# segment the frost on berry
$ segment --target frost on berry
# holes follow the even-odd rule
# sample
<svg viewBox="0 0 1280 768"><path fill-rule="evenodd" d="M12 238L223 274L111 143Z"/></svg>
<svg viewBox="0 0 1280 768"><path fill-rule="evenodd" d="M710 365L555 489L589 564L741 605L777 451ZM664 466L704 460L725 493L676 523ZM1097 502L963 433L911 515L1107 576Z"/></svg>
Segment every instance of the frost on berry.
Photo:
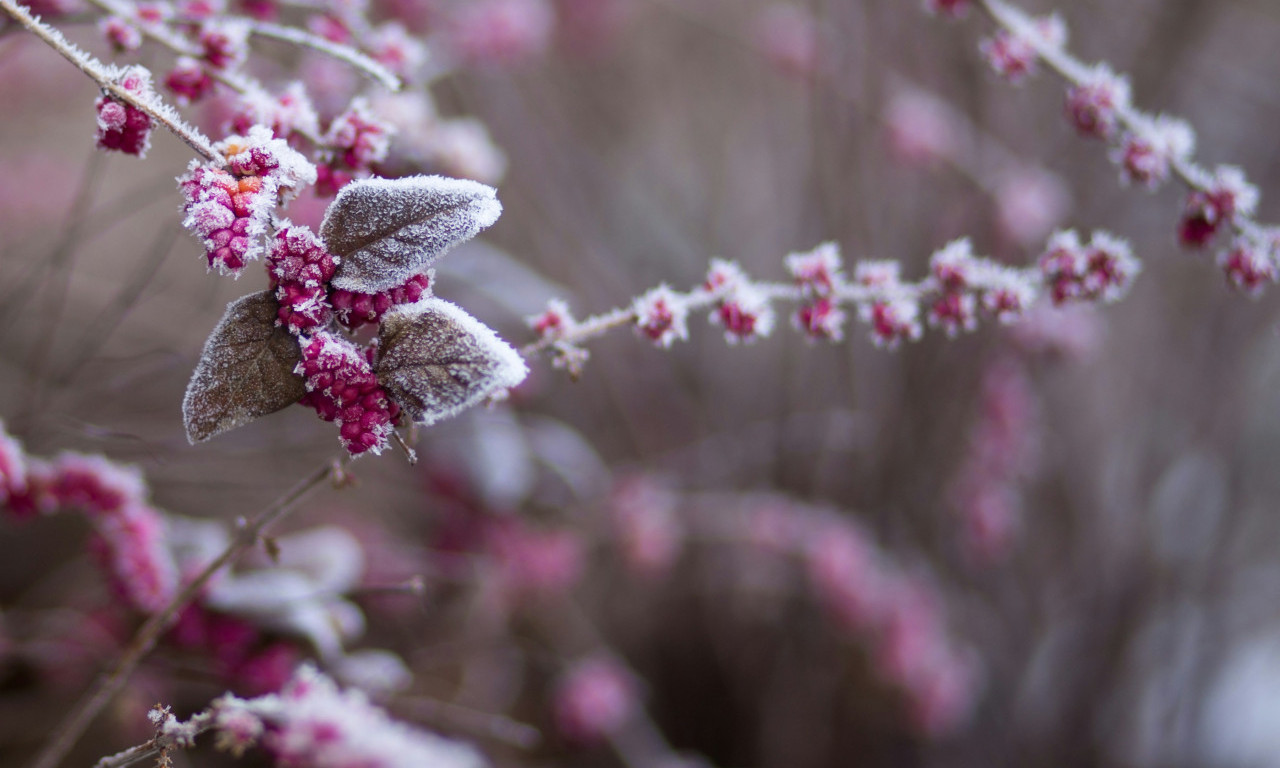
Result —
<svg viewBox="0 0 1280 768"><path fill-rule="evenodd" d="M240 19L207 20L201 26L198 32L197 39L203 53L203 60L216 70L235 69L248 58L248 38L251 27L247 21Z"/></svg>
<svg viewBox="0 0 1280 768"><path fill-rule="evenodd" d="M1190 156L1195 146L1195 135L1193 130L1185 121L1165 116L1152 118L1140 116L1135 119L1131 130L1122 137L1120 144L1111 154L1112 159L1122 168L1122 180L1154 188L1166 180L1174 163L1186 161Z"/></svg>
<svg viewBox="0 0 1280 768"><path fill-rule="evenodd" d="M340 441L353 457L368 451L378 454L386 446L399 410L378 381L365 350L358 349L351 341L321 330L308 337L300 337L301 359L294 371L304 377L307 392L301 403L315 409L321 418L338 423Z"/></svg>
<svg viewBox="0 0 1280 768"><path fill-rule="evenodd" d="M274 191L281 193L286 199L316 182L316 168L299 152L291 147L284 139L276 138L270 128L260 125L254 125L245 136L232 136L218 144L217 148L225 154L227 162L227 170L239 178L258 177L270 182Z"/></svg>
<svg viewBox="0 0 1280 768"><path fill-rule="evenodd" d="M1057 48L1065 44L1067 35L1066 25L1058 15L1052 15L1034 21L1028 29L1017 31L1002 29L980 44L980 52L996 73L1016 84L1034 73L1039 56L1037 44Z"/></svg>
<svg viewBox="0 0 1280 768"><path fill-rule="evenodd" d="M1197 189L1191 193L1187 201L1179 228L1180 239L1186 246L1199 247L1204 245L1217 234L1223 224L1232 222L1241 217L1248 218L1254 215L1259 199L1258 190L1247 179L1241 169L1229 166L1223 166L1216 169L1213 174L1196 179Z"/></svg>
<svg viewBox="0 0 1280 768"><path fill-rule="evenodd" d="M380 383L415 422L430 425L521 383L529 371L518 352L497 336L495 332L453 304L437 298L429 298L416 303L395 308L384 317L379 331L379 355L375 369Z"/></svg>
<svg viewBox="0 0 1280 768"><path fill-rule="evenodd" d="M215 701L213 709L217 743L234 752L259 743L271 754L278 766L315 766L319 768L384 768L418 766L437 768L484 768L488 763L474 748L392 720L383 710L371 704L366 695L357 690L340 690L335 682L307 664L296 670L279 692L245 700L228 694Z"/></svg>
<svg viewBox="0 0 1280 768"><path fill-rule="evenodd" d="M1076 232L1057 232L1050 240L1046 251L1040 258L1039 264L1042 278L1048 287L1055 305L1077 300L1113 302L1124 296L1141 267L1128 243L1105 232L1095 232L1089 244L1084 246Z"/></svg>
<svg viewBox="0 0 1280 768"><path fill-rule="evenodd" d="M131 104L120 101L107 93L96 100L97 120L97 146L102 149L114 150L144 158L150 145L150 136L154 121L147 113ZM143 102L151 102L156 98L152 88L150 72L141 66L131 66L120 71L115 79L119 87Z"/></svg>
<svg viewBox="0 0 1280 768"><path fill-rule="evenodd" d="M334 118L326 134L326 144L341 153L338 159L343 167L350 169L367 169L371 164L385 160L393 130L392 126L376 116L363 98L356 98L346 111Z"/></svg>
<svg viewBox="0 0 1280 768"><path fill-rule="evenodd" d="M278 95L273 95L256 86L249 87L236 103L231 128L242 134L247 133L253 125L264 125L270 127L275 138L288 138L294 131L311 137L319 134L319 118L302 82L293 82Z"/></svg>
<svg viewBox="0 0 1280 768"><path fill-rule="evenodd" d="M183 413L188 439L194 444L282 409L298 401L307 392L303 380L293 372L300 359L297 340L285 329L277 326L278 304L271 290L248 295L228 305L226 313L207 340L184 398Z"/></svg>
<svg viewBox="0 0 1280 768"><path fill-rule="evenodd" d="M871 325L871 339L876 346L894 349L904 340L911 341L919 340L923 332L919 320L919 304L913 299L903 294L860 305L859 312L861 320Z"/></svg>
<svg viewBox="0 0 1280 768"><path fill-rule="evenodd" d="M210 268L216 268L225 273L238 274L248 263L263 253L262 237L266 233L272 212L281 201L316 181L316 168L282 139L273 138L271 130L264 126L254 126L247 136L232 136L216 146L227 156L226 168L194 162L178 182L186 200L183 225L202 240Z"/></svg>
<svg viewBox="0 0 1280 768"><path fill-rule="evenodd" d="M846 313L837 306L830 298L822 297L807 302L801 305L793 316L793 322L797 329L803 332L811 339L838 342L843 339L843 325L847 318Z"/></svg>
<svg viewBox="0 0 1280 768"><path fill-rule="evenodd" d="M1219 254L1218 263L1232 286L1254 297L1260 294L1262 289L1266 284L1276 282L1279 277L1273 254L1269 250L1266 243L1259 243L1252 238L1240 237L1226 250Z"/></svg>
<svg viewBox="0 0 1280 768"><path fill-rule="evenodd" d="M403 78L411 77L423 67L429 57L427 47L407 31L403 24L394 21L383 24L373 30L368 46L373 57L393 72Z"/></svg>
<svg viewBox="0 0 1280 768"><path fill-rule="evenodd" d="M575 326L576 322L567 303L563 299L554 298L549 300L545 309L541 313L524 318L527 325L541 338L557 339L561 338Z"/></svg>
<svg viewBox="0 0 1280 768"><path fill-rule="evenodd" d="M502 209L493 188L472 181L433 176L416 176L391 180L378 178L355 181L345 186L327 210L321 226L321 235L329 251L343 258L332 284L338 288L370 294L391 289L424 271L452 247L473 237L496 221Z"/></svg>
<svg viewBox="0 0 1280 768"><path fill-rule="evenodd" d="M726 341L732 345L740 341L748 342L770 335L775 323L775 316L767 295L749 279L737 263L714 258L703 288L720 294L710 318L712 323L724 328Z"/></svg>
<svg viewBox="0 0 1280 768"><path fill-rule="evenodd" d="M676 340L684 340L688 339L687 320L688 311L684 300L664 284L636 298L632 306L637 331L660 346L669 347Z"/></svg>
<svg viewBox="0 0 1280 768"><path fill-rule="evenodd" d="M826 242L809 252L789 254L785 259L785 266L806 296L830 296L840 280L841 258L839 246L833 242Z"/></svg>
<svg viewBox="0 0 1280 768"><path fill-rule="evenodd" d="M92 550L108 574L113 589L135 608L146 613L154 613L164 608L176 593L179 581L176 567L166 539L164 518L158 511L144 504L128 504L112 514L94 517L96 536L91 543Z"/></svg>
<svg viewBox="0 0 1280 768"><path fill-rule="evenodd" d="M142 38L141 32L137 28L121 17L112 15L103 17L98 23L98 30L117 53L135 51L141 46Z"/></svg>
<svg viewBox="0 0 1280 768"><path fill-rule="evenodd" d="M1066 112L1069 120L1081 135L1105 139L1110 138L1116 130L1120 111L1129 109L1131 92L1128 80L1112 71L1106 64L1098 64L1089 71L1079 84L1069 89L1066 98Z"/></svg>
<svg viewBox="0 0 1280 768"><path fill-rule="evenodd" d="M202 64L194 58L183 56L178 58L174 65L165 78L165 86L174 93L178 102L185 105L199 101L212 92L215 84L213 79Z"/></svg>

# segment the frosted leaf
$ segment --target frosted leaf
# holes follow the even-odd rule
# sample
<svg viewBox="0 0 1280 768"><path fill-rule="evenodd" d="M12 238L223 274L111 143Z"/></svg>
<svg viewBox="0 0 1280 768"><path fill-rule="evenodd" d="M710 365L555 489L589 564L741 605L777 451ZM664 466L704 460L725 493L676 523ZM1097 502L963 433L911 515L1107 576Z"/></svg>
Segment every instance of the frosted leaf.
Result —
<svg viewBox="0 0 1280 768"><path fill-rule="evenodd" d="M286 329L275 326L278 305L272 291L268 290L246 296L228 305L227 311L206 342L183 401L184 422L189 441L194 444L282 409L298 401L306 392L303 378L293 372L301 359L297 341Z"/></svg>
<svg viewBox="0 0 1280 768"><path fill-rule="evenodd" d="M469 239L496 221L502 210L494 189L476 182L435 176L417 176L391 180L378 178L354 181L344 186L326 212L320 233L329 251L343 258L333 282L336 287L363 293L375 293L393 288L429 267L450 248Z"/></svg>
<svg viewBox="0 0 1280 768"><path fill-rule="evenodd" d="M495 332L452 304L436 297L396 308L383 319L379 337L379 357L375 370L379 382L414 421L428 425L454 415L492 395L519 384L529 372L518 352L497 336Z"/></svg>

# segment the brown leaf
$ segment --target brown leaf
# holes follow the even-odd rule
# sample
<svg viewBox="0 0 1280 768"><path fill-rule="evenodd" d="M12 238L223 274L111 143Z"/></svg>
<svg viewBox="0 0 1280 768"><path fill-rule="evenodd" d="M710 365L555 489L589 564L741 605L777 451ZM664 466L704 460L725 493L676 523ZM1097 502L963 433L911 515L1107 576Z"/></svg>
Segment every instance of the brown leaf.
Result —
<svg viewBox="0 0 1280 768"><path fill-rule="evenodd" d="M327 210L320 231L327 249L342 258L332 284L339 288L365 293L374 293L392 288L426 269L450 248L473 237L496 220L502 211L493 188L472 181L434 176L417 176L391 180L378 178L353 181L344 187Z"/></svg>
<svg viewBox="0 0 1280 768"><path fill-rule="evenodd" d="M299 343L288 331L275 325L278 307L273 291L267 290L243 297L229 304L225 314L206 342L201 357L187 389L183 404L184 421L189 441L194 444L284 408L298 401L305 393L304 379L293 371L300 359Z"/></svg>
<svg viewBox="0 0 1280 768"><path fill-rule="evenodd" d="M379 382L414 421L428 425L454 415L496 393L519 384L527 374L527 367L517 351L497 337L496 333L453 304L437 298L430 298L411 305L402 305L385 316L380 327L378 360L375 370Z"/></svg>

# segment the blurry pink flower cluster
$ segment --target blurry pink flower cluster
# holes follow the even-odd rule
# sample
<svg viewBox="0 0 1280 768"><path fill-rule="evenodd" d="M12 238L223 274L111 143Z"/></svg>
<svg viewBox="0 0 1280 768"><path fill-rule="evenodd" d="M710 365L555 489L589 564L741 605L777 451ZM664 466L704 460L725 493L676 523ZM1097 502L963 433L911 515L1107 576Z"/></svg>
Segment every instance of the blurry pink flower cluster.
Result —
<svg viewBox="0 0 1280 768"><path fill-rule="evenodd" d="M344 531L322 527L278 539L279 557L272 563L217 575L181 612L162 640L169 649L189 656L227 686L256 694L278 689L302 659L313 655L343 677L375 689L402 687L409 674L401 661L384 651L345 652L345 643L358 637L364 628L360 609L341 595L359 585L364 557L359 544ZM231 544L231 531L222 523L175 517L153 506L141 471L100 457L66 452L48 460L26 454L19 442L0 428L0 507L19 520L74 511L85 515L95 531L88 547L116 597L134 613L155 614L167 608L189 582Z"/></svg>

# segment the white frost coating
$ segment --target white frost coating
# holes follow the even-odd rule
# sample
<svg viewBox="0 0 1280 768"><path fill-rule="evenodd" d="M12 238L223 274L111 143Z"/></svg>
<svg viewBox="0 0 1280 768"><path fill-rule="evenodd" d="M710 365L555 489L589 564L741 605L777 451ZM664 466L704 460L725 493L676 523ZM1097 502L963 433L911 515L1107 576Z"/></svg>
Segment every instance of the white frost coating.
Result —
<svg viewBox="0 0 1280 768"><path fill-rule="evenodd" d="M476 370L451 371L457 389L428 399L426 411L417 419L418 423L428 426L458 413L523 382L528 373L528 368L520 354L488 327L452 303L434 297L397 307L383 317L383 329L393 329L407 323L412 324L431 314L440 315L453 325L447 338L426 340L427 359L421 360L420 365L446 364L439 357L447 358L463 353L472 361L481 363ZM424 345L416 344L413 352L421 352ZM379 369L379 381L383 381L383 373ZM466 378L478 374L480 378ZM419 340L410 339L410 345Z"/></svg>
<svg viewBox="0 0 1280 768"><path fill-rule="evenodd" d="M310 641L322 659L335 659L343 656L343 642L360 635L364 628L363 617L356 606L322 589L303 573L284 569L265 569L227 578L209 591L206 602L209 607L248 619L258 626L305 638Z"/></svg>
<svg viewBox="0 0 1280 768"><path fill-rule="evenodd" d="M275 752L289 756L298 763L321 768L343 768L354 765L376 765L382 768L484 768L488 763L472 746L446 739L393 720L381 709L370 703L366 695L356 690L341 691L333 681L308 665L303 665L280 693L244 700L228 694L215 702L213 708L220 720L232 714L247 713L265 721L270 732L268 743Z"/></svg>
<svg viewBox="0 0 1280 768"><path fill-rule="evenodd" d="M324 526L287 535L276 539L278 554L276 562L279 567L301 572L309 577L316 585L318 589L336 593L343 593L358 585L365 568L364 553L358 541L344 529L334 526Z"/></svg>
<svg viewBox="0 0 1280 768"><path fill-rule="evenodd" d="M320 231L327 249L343 259L333 282L336 287L363 293L374 293L390 289L428 268L450 248L473 237L498 219L503 209L493 188L473 181L435 176L416 176L391 180L376 178L355 181L342 188L326 212Z"/></svg>

